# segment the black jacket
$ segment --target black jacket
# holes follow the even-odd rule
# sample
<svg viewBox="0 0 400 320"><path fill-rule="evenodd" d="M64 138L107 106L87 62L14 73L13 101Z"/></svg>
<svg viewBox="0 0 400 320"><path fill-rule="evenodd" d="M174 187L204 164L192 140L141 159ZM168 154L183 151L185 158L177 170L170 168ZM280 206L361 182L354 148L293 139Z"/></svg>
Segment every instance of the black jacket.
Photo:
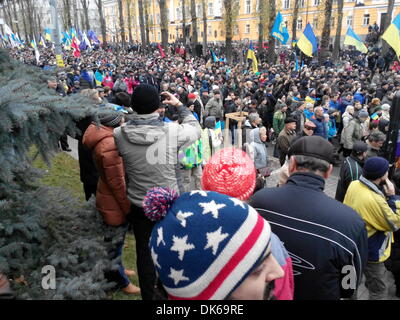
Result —
<svg viewBox="0 0 400 320"><path fill-rule="evenodd" d="M336 191L335 199L343 203L346 192L349 186L352 181L358 180L362 173L363 161L352 155L344 159L340 170L340 174L338 183Z"/></svg>
<svg viewBox="0 0 400 320"><path fill-rule="evenodd" d="M343 269L346 266L354 266L356 278L355 282L359 285L361 281L362 272L366 262L368 250L366 229L363 220L353 209L340 203L323 193L325 182L323 178L313 173L294 173L283 187L277 188L266 188L256 193L249 202L271 225L272 231L280 238L292 259L295 286L294 299L299 300L335 300L352 296L354 289L343 289L342 284L342 279L350 274Z"/></svg>

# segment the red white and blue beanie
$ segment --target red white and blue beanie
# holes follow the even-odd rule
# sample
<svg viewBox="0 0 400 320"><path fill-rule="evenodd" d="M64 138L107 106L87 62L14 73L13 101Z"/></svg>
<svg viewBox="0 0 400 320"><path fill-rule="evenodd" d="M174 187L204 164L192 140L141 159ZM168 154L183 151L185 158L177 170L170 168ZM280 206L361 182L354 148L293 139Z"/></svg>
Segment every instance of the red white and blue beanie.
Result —
<svg viewBox="0 0 400 320"><path fill-rule="evenodd" d="M270 253L270 244L271 232L270 225L252 207L237 199L216 192L194 191L177 196L176 192L162 188L154 188L149 191L144 200L143 205L146 214L151 220L158 221L153 229L149 243L153 262L157 273L170 299L197 300L222 300L228 297L243 281Z"/></svg>

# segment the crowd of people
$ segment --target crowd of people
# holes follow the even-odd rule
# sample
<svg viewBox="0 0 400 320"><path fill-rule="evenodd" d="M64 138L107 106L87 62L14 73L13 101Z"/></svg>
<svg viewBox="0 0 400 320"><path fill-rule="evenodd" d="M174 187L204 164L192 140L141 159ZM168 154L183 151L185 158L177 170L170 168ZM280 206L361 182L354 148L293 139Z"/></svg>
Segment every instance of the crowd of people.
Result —
<svg viewBox="0 0 400 320"><path fill-rule="evenodd" d="M400 188L400 174L396 171L393 184L388 178L389 164L383 149L390 123L390 111L396 91L400 93L400 70L398 61L383 59L379 48L371 48L367 55L351 50L343 50L338 64L328 59L324 65L306 59L297 69L294 56L288 49L279 50L276 63L269 63L260 56L258 71L254 72L240 50L234 54L236 63L214 62L210 56L198 57L171 45L163 58L157 48L145 53L135 50L97 48L77 58L65 50L66 67L48 80L48 86L61 95L86 95L101 111L99 128L89 117L76 124L82 133L77 137L81 178L87 200L95 195L97 208L108 225L132 227L135 236L139 289L126 277L134 272L123 267L107 276L128 294L141 294L143 299L357 299L357 291L364 273L371 299L387 299L385 276L386 267L392 271L396 284L396 295L400 297L400 273L397 241L392 248L393 234L400 226L400 202L396 201ZM324 194L325 181L332 173L334 166L341 166L335 200ZM10 49L10 55L24 63L36 64L34 53L28 49ZM268 184L271 157L278 158L281 166L278 186ZM41 55L39 66L46 70L55 70L55 55L49 50ZM60 139L61 149L70 150L65 135ZM113 256L121 256L123 246L120 242ZM226 115L233 113L242 120L226 120ZM347 266L351 276L349 285L343 285L347 275ZM223 49L216 50L220 57L224 55Z"/></svg>

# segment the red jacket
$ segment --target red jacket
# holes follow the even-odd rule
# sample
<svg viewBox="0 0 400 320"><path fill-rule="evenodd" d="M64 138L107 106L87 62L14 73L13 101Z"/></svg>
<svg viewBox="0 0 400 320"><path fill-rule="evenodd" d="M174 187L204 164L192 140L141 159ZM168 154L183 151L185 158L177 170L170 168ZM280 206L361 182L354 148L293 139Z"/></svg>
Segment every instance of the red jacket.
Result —
<svg viewBox="0 0 400 320"><path fill-rule="evenodd" d="M106 223L113 226L122 225L125 221L125 217L130 209L130 202L127 197L126 191L125 172L122 159L120 156L114 141L113 132L114 128L102 126L98 127L92 123L86 131L83 137L83 144L91 150L93 154L93 159L100 175L97 187L96 198L96 206L98 210L103 216Z"/></svg>

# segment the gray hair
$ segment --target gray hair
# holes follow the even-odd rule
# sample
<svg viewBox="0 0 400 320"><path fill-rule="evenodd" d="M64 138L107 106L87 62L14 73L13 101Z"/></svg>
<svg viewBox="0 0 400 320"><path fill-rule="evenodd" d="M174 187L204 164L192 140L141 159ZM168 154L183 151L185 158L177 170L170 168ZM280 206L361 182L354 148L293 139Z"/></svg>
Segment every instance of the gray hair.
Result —
<svg viewBox="0 0 400 320"><path fill-rule="evenodd" d="M257 113L250 113L252 114L248 115L249 122L251 123L255 121L260 118L259 114Z"/></svg>
<svg viewBox="0 0 400 320"><path fill-rule="evenodd" d="M383 133L379 131L375 131L371 133L368 138L368 141L373 142L384 142L386 139L386 135Z"/></svg>
<svg viewBox="0 0 400 320"><path fill-rule="evenodd" d="M299 155L293 155L296 161L297 168L300 169L305 169L314 172L319 171L325 173L329 170L330 166L329 162L326 161L321 159L309 156Z"/></svg>

